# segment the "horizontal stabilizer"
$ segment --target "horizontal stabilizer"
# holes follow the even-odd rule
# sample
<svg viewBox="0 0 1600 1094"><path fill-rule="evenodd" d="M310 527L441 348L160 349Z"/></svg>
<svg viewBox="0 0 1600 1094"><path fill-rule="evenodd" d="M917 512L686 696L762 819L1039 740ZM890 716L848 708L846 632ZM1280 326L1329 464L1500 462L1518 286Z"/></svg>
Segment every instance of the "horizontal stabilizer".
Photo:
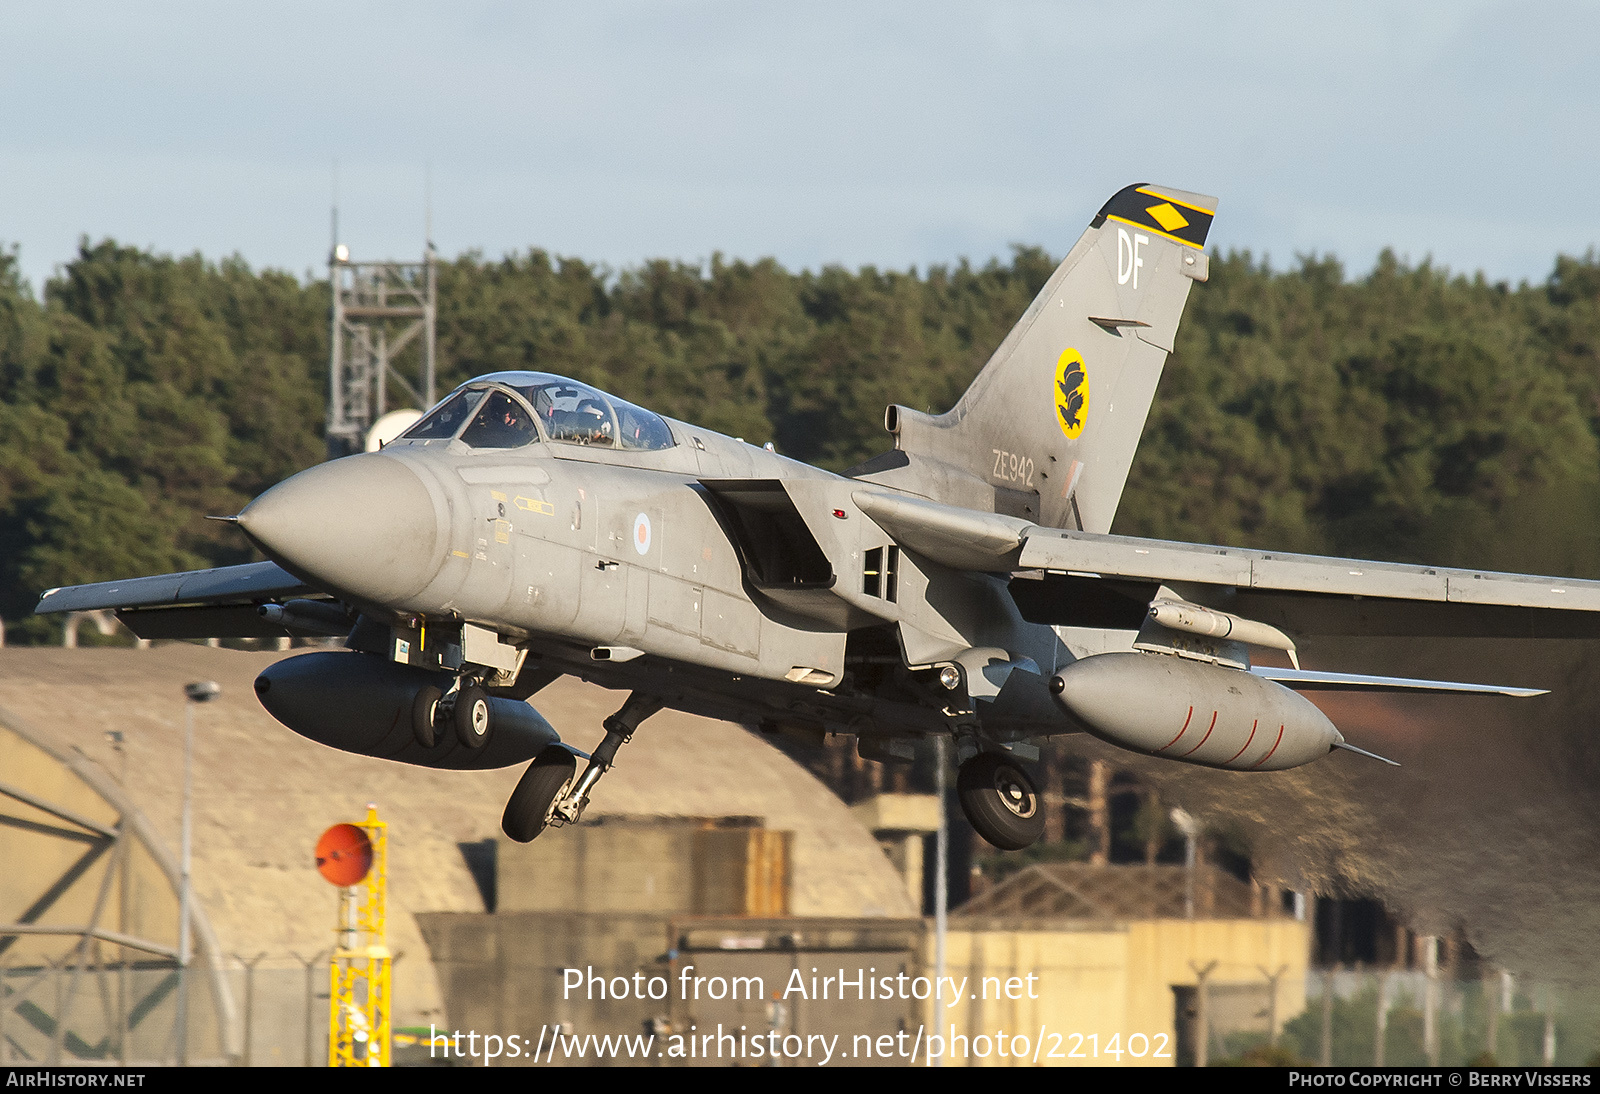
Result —
<svg viewBox="0 0 1600 1094"><path fill-rule="evenodd" d="M1254 674L1301 691L1353 691L1407 693L1445 693L1490 694L1514 697L1528 697L1547 694L1546 690L1494 685L1302 670L1261 666L1254 666L1249 670Z"/></svg>
<svg viewBox="0 0 1600 1094"><path fill-rule="evenodd" d="M301 596L317 592L272 562L259 562L225 567L51 589L42 594L35 614L79 611L167 606L182 604L210 604L247 603L288 596Z"/></svg>

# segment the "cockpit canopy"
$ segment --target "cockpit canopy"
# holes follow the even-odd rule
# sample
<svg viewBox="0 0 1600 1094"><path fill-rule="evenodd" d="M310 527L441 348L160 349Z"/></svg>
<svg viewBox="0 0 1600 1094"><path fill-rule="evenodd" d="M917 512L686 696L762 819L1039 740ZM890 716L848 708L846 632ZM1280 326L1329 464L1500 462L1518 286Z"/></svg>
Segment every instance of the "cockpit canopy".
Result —
<svg viewBox="0 0 1600 1094"><path fill-rule="evenodd" d="M459 389L401 437L407 440L447 439L456 437L473 448L516 448L542 437L553 442L638 450L660 450L675 446L669 427L659 416L577 381L540 372L510 371L480 376Z"/></svg>

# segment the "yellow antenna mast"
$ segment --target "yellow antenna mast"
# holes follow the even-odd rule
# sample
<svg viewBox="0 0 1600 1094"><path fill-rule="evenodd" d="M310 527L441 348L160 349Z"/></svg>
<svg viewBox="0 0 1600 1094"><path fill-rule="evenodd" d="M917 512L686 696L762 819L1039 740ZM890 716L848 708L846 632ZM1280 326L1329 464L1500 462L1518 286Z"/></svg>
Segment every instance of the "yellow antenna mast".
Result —
<svg viewBox="0 0 1600 1094"><path fill-rule="evenodd" d="M324 878L339 887L339 913L335 929L337 938L330 965L329 1066L389 1066L391 1058L392 957L386 941L387 824L379 819L375 805L369 803L364 821L336 825L324 832L316 847L317 868Z"/></svg>

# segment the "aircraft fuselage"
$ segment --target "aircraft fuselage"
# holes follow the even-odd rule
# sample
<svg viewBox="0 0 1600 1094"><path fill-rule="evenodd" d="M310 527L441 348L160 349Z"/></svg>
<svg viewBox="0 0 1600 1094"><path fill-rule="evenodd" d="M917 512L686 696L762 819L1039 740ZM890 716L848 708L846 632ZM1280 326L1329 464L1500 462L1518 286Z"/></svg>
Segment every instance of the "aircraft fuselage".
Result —
<svg viewBox="0 0 1600 1094"><path fill-rule="evenodd" d="M740 720L847 729L864 723L916 733L937 731L970 714L945 692L909 682L895 637L902 626L955 652L975 647L1032 651L1045 670L1069 658L1049 627L1021 622L1000 578L952 571L904 552L848 499L858 483L707 430L671 421L673 446L646 453L537 440L513 449L474 448L457 439L398 441L382 451L319 465L266 493L240 515L241 526L282 566L359 607L364 616L392 627L379 653L423 665L431 625L437 654L447 628L465 623L491 630L564 670L613 687L633 687L647 674L673 706ZM704 484L779 483L782 496L756 503L785 508L772 528L734 529L740 518ZM782 571L793 559L754 559L778 538L813 538L829 574ZM888 645L847 665L848 632L878 624ZM1061 715L1047 711L1059 733Z"/></svg>

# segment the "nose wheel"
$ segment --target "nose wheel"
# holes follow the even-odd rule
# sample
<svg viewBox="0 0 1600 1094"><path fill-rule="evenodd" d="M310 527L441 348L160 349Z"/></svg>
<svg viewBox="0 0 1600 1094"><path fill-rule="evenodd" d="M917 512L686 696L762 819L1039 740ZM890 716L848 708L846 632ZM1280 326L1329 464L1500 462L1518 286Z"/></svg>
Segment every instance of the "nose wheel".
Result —
<svg viewBox="0 0 1600 1094"><path fill-rule="evenodd" d="M430 684L421 688L414 699L412 712L413 730L416 741L422 748L430 750L434 748L438 739L436 724L439 706L443 696L441 689Z"/></svg>
<svg viewBox="0 0 1600 1094"><path fill-rule="evenodd" d="M963 812L978 834L1000 850L1019 850L1034 843L1043 833L1045 816L1042 801L1032 781L1022 767L1008 756L995 752L982 752L963 763L958 772L957 793Z"/></svg>
<svg viewBox="0 0 1600 1094"><path fill-rule="evenodd" d="M437 687L430 685L419 689L412 706L412 725L414 738L421 747L432 750L439 742L441 730L452 732L461 744L470 749L481 749L487 742L493 727L492 710L487 692L477 684L464 681L453 695L447 695Z"/></svg>
<svg viewBox="0 0 1600 1094"><path fill-rule="evenodd" d="M459 741L468 748L475 749L480 748L487 742L491 726L491 714L488 694L476 684L462 687L455 701L452 716L455 732Z"/></svg>

